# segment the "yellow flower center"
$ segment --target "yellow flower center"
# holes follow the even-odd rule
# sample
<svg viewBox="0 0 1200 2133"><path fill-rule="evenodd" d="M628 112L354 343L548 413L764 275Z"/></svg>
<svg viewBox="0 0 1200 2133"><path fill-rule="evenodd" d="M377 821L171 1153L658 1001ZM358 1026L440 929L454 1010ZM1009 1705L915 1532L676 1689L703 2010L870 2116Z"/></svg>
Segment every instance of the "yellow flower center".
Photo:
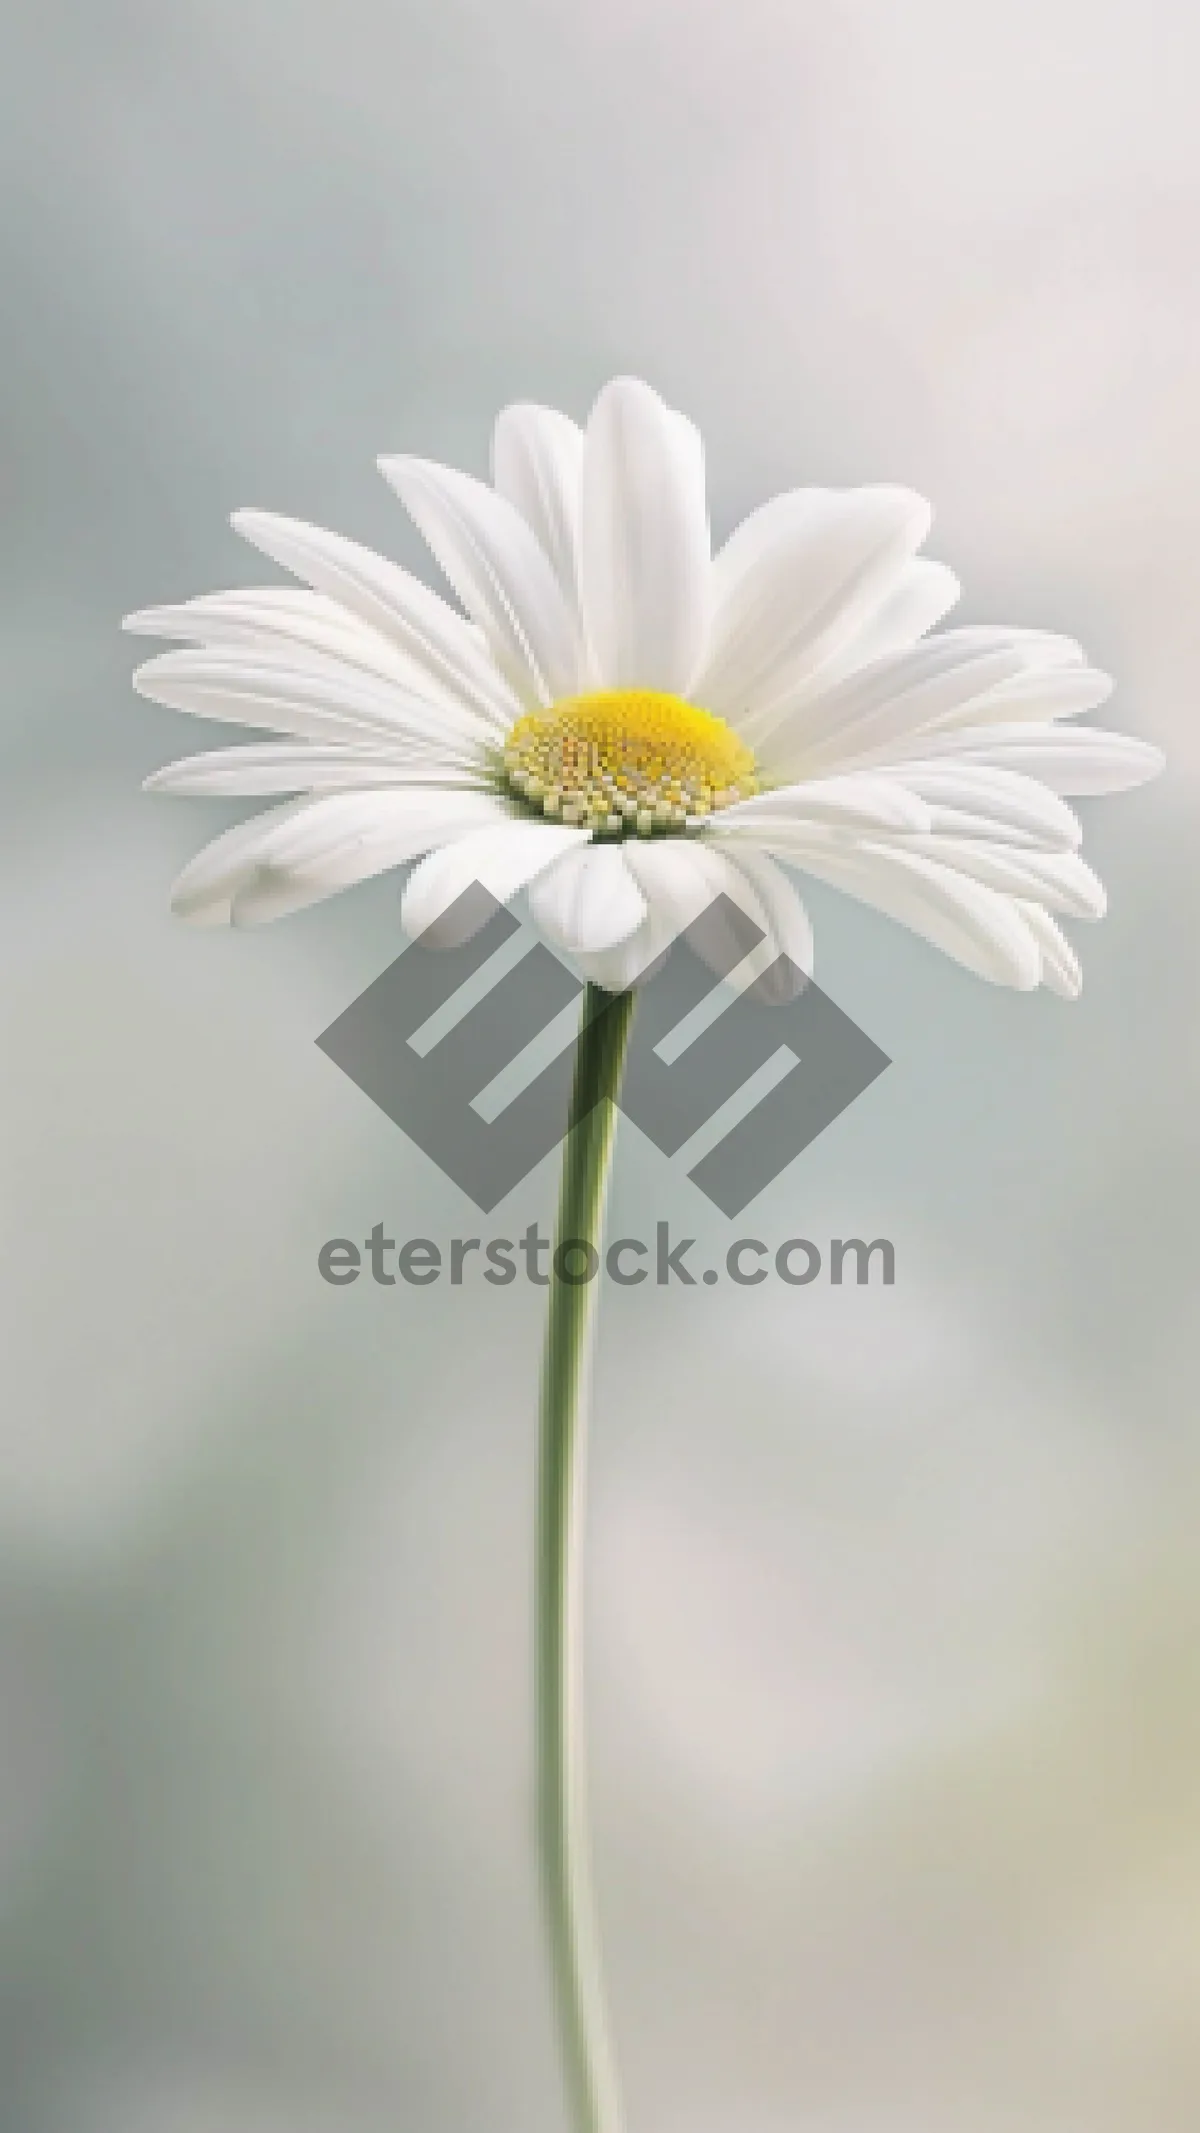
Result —
<svg viewBox="0 0 1200 2133"><path fill-rule="evenodd" d="M591 828L596 835L621 836L683 830L720 808L760 790L754 754L722 718L674 696L644 689L620 689L574 697L520 717L511 728L504 745L503 762L508 785L522 800L550 818Z"/></svg>

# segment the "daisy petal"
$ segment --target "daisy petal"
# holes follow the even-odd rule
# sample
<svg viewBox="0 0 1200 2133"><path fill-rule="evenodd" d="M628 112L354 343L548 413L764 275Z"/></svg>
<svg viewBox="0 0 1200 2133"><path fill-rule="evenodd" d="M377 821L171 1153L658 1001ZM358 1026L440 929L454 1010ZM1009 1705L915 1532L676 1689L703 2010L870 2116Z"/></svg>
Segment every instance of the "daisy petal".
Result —
<svg viewBox="0 0 1200 2133"><path fill-rule="evenodd" d="M933 808L933 827L953 833L956 818L973 817L981 824L981 833L1003 843L1009 834L1054 848L1071 849L1080 843L1082 831L1076 815L1045 784L990 761L942 761L916 761L892 766L892 775Z"/></svg>
<svg viewBox="0 0 1200 2133"><path fill-rule="evenodd" d="M260 861L279 871L300 873L338 888L410 860L434 846L506 820L502 803L491 794L400 789L326 795L311 801L273 830L260 848Z"/></svg>
<svg viewBox="0 0 1200 2133"><path fill-rule="evenodd" d="M605 950L591 953L573 952L571 961L578 974L587 982L609 992L618 993L633 989L649 981L657 973L662 957L670 947L674 936L660 940L657 930L648 918L624 940Z"/></svg>
<svg viewBox="0 0 1200 2133"><path fill-rule="evenodd" d="M592 844L566 855L534 884L529 895L530 910L537 926L551 942L570 955L601 953L634 933L645 918L648 905L619 844Z"/></svg>
<svg viewBox="0 0 1200 2133"><path fill-rule="evenodd" d="M1011 899L923 855L879 844L833 845L805 855L804 870L887 914L981 977L1026 991L1039 984L1042 964L1041 951L1021 911Z"/></svg>
<svg viewBox="0 0 1200 2133"><path fill-rule="evenodd" d="M439 765L429 769L412 759L400 763L391 755L351 747L265 743L209 751L169 764L143 781L145 791L192 796L254 797L410 786L488 790L484 776Z"/></svg>
<svg viewBox="0 0 1200 2133"><path fill-rule="evenodd" d="M908 786L882 777L865 774L817 779L767 791L724 808L711 818L711 834L718 836L745 833L755 837L769 829L786 834L814 823L850 830L923 833L931 827L928 807Z"/></svg>
<svg viewBox="0 0 1200 2133"><path fill-rule="evenodd" d="M439 924L457 899L479 884L502 904L575 846L586 842L589 832L561 825L541 824L508 816L503 822L430 852L408 879L401 903L401 921L408 934L418 935Z"/></svg>
<svg viewBox="0 0 1200 2133"><path fill-rule="evenodd" d="M181 873L172 892L172 909L193 924L256 923L301 907L412 858L439 837L465 834L499 806L486 795L371 794L342 795L311 801L293 801L234 826L203 849Z"/></svg>
<svg viewBox="0 0 1200 2133"><path fill-rule="evenodd" d="M240 930L266 924L327 900L334 891L326 881L303 876L278 873L266 866L256 870L250 880L233 895L229 922Z"/></svg>
<svg viewBox="0 0 1200 2133"><path fill-rule="evenodd" d="M1111 695L1114 685L1110 676L1084 664L1025 671L948 717L939 729L943 731L980 725L1022 721L1043 722L1078 716L1097 707Z"/></svg>
<svg viewBox="0 0 1200 2133"><path fill-rule="evenodd" d="M607 990L620 992L642 983L655 973L661 960L676 939L728 884L730 872L714 849L704 843L677 838L648 840L628 839L623 848L625 860L646 900L646 914L636 931L607 950L573 957L583 977Z"/></svg>
<svg viewBox="0 0 1200 2133"><path fill-rule="evenodd" d="M1134 788L1158 776L1164 766L1164 756L1158 747L1135 738L1090 727L1004 725L980 728L966 727L951 734L931 736L921 742L922 757L973 765L987 764L1038 780L1060 795L1074 797L1100 796ZM892 774L907 774L907 765L896 765Z"/></svg>
<svg viewBox="0 0 1200 2133"><path fill-rule="evenodd" d="M1094 920L1103 917L1106 907L1106 893L1097 876L1076 851L1021 850L1009 844L993 843L977 838L935 835L908 840L903 847L970 875L993 889L1017 898L1039 901L1049 909L1078 918Z"/></svg>
<svg viewBox="0 0 1200 2133"><path fill-rule="evenodd" d="M230 924L234 897L255 877L258 851L273 831L310 803L293 799L233 826L207 843L180 873L171 890L171 907L177 916L197 926Z"/></svg>
<svg viewBox="0 0 1200 2133"><path fill-rule="evenodd" d="M793 885L764 853L718 847L707 838L690 842L675 838L641 843L631 840L625 847L627 861L647 899L648 914L638 932L602 956L581 961L586 975L609 990L623 990L647 978L676 937L722 894L750 917L762 938L748 954L731 935L728 923L717 914L694 938L695 951L740 993L753 987L757 997L775 1003L796 997L798 972L811 972L814 942L808 916Z"/></svg>
<svg viewBox="0 0 1200 2133"><path fill-rule="evenodd" d="M324 595L292 588L269 587L202 596L180 604L144 610L126 617L122 627L133 634L174 637L220 651L262 653L302 671L326 672L330 660L399 686L405 693L444 705L459 727L468 719L490 737L497 731L497 719L466 702L461 691L452 690L421 661ZM518 709L512 699L510 718Z"/></svg>
<svg viewBox="0 0 1200 2133"><path fill-rule="evenodd" d="M893 651L909 648L925 636L956 604L961 594L960 582L949 566L919 555L908 563L893 590L886 596L843 651L821 670L821 680L839 678L829 670L844 663L847 671Z"/></svg>
<svg viewBox="0 0 1200 2133"><path fill-rule="evenodd" d="M901 578L930 523L929 506L909 491L884 487L838 493L819 490L796 491L775 498L741 523L713 564L713 608L709 650L693 689L698 701L751 731L768 730L780 704L860 629Z"/></svg>
<svg viewBox="0 0 1200 2133"><path fill-rule="evenodd" d="M660 937L660 948L676 938L728 884L728 868L707 841L674 838L629 839L624 847L625 860L648 905L648 921L653 922Z"/></svg>
<svg viewBox="0 0 1200 2133"><path fill-rule="evenodd" d="M997 691L1032 670L1069 668L1080 656L1074 641L1040 633L973 627L943 631L906 650L881 657L798 706L773 737L770 754L776 773L801 775L892 759L916 736L971 715Z"/></svg>
<svg viewBox="0 0 1200 2133"><path fill-rule="evenodd" d="M1042 984L1060 997L1070 1000L1077 998L1082 990L1082 971L1077 955L1060 928L1039 902L1025 902L1020 905L1022 914L1040 948L1042 956Z"/></svg>
<svg viewBox="0 0 1200 2133"><path fill-rule="evenodd" d="M814 948L811 923L797 890L782 869L766 853L740 847L726 854L732 872L728 891L764 931L765 940L752 952L738 977L740 988L752 981L756 998L775 1004L794 998L799 988L797 973L812 973Z"/></svg>
<svg viewBox="0 0 1200 2133"><path fill-rule="evenodd" d="M897 585L852 636L820 664L812 674L788 694L788 716L854 672L892 652L911 648L935 626L958 600L962 589L954 573L946 565L917 555L905 568Z"/></svg>
<svg viewBox="0 0 1200 2133"><path fill-rule="evenodd" d="M526 520L503 495L462 472L409 456L380 458L380 470L401 499L462 602L484 634L496 664L523 704L546 704L575 692L582 676L577 621L551 565Z"/></svg>
<svg viewBox="0 0 1200 2133"><path fill-rule="evenodd" d="M708 623L710 553L702 450L696 432L640 381L623 377L610 383L599 396L589 422L584 451L581 556L583 608L599 686L639 686L684 695L703 653Z"/></svg>
<svg viewBox="0 0 1200 2133"><path fill-rule="evenodd" d="M574 609L578 598L578 556L584 445L583 431L566 417L554 409L528 404L514 404L501 411L494 428L492 451L493 482L498 493L523 516L542 548L564 594Z"/></svg>
<svg viewBox="0 0 1200 2133"><path fill-rule="evenodd" d="M246 509L233 513L232 525L247 541L397 645L440 689L506 731L518 708L477 633L439 597L409 573L370 550L328 531L269 513Z"/></svg>
<svg viewBox="0 0 1200 2133"><path fill-rule="evenodd" d="M479 729L463 714L403 693L391 685L330 660L318 670L297 668L284 658L258 653L190 649L163 654L141 665L132 678L140 694L173 708L216 721L269 729L314 741L362 743L399 752L415 751L453 766L476 768L483 761Z"/></svg>

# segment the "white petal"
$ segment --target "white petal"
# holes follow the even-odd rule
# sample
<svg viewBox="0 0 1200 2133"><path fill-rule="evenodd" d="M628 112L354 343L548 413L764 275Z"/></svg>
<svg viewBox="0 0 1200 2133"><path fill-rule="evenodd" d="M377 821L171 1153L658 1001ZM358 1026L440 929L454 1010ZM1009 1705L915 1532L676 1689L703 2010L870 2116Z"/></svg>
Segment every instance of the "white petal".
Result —
<svg viewBox="0 0 1200 2133"><path fill-rule="evenodd" d="M171 894L175 913L194 924L252 923L285 914L409 859L440 837L462 835L498 810L499 803L487 796L396 793L385 795L340 795L315 801L293 801L236 825L205 847L181 873Z"/></svg>
<svg viewBox="0 0 1200 2133"><path fill-rule="evenodd" d="M132 677L136 690L158 702L214 721L264 728L314 741L359 743L389 750L398 762L411 753L452 766L477 768L484 760L479 729L464 713L404 693L392 685L331 660L299 670L280 654L190 649L163 654L143 664Z"/></svg>
<svg viewBox="0 0 1200 2133"><path fill-rule="evenodd" d="M1104 916L1107 899L1102 883L1076 851L1021 850L1010 844L991 843L980 839L935 835L908 840L904 847L962 872L1005 894L1042 902L1048 908L1077 918L1098 919Z"/></svg>
<svg viewBox="0 0 1200 2133"><path fill-rule="evenodd" d="M1019 907L1039 946L1042 956L1042 982L1058 996L1070 1000L1077 998L1082 990L1082 970L1075 951L1049 913L1038 902L1025 902Z"/></svg>
<svg viewBox="0 0 1200 2133"><path fill-rule="evenodd" d="M696 432L640 381L619 377L602 390L589 420L584 453L581 558L583 607L600 686L639 686L685 695L702 655L707 634L710 560L702 449Z"/></svg>
<svg viewBox="0 0 1200 2133"><path fill-rule="evenodd" d="M486 790L484 775L448 767L423 769L386 753L348 746L265 743L208 751L169 764L143 781L144 791L193 796L260 797L279 794L331 792L394 786L431 786Z"/></svg>
<svg viewBox="0 0 1200 2133"><path fill-rule="evenodd" d="M557 410L530 404L506 406L496 421L492 450L493 479L496 489L524 518L545 552L561 588L574 609L578 600L578 560L584 444L583 431Z"/></svg>
<svg viewBox="0 0 1200 2133"><path fill-rule="evenodd" d="M931 736L920 744L922 757L973 765L987 764L1036 779L1060 795L1075 797L1097 796L1132 789L1160 775L1166 761L1160 749L1139 739L1090 727L1032 726L1007 725L982 728L965 728L952 734Z"/></svg>
<svg viewBox="0 0 1200 2133"><path fill-rule="evenodd" d="M952 570L940 562L918 556L906 565L896 586L866 618L854 633L788 694L788 716L854 672L889 653L910 648L934 628L959 599L962 587Z"/></svg>
<svg viewBox="0 0 1200 2133"><path fill-rule="evenodd" d="M886 655L804 702L776 731L765 754L776 775L801 775L883 761L912 749L913 737L969 714L993 692L1031 670L1069 665L1079 654L1074 642L1041 633L973 627L940 632L906 651Z"/></svg>
<svg viewBox="0 0 1200 2133"><path fill-rule="evenodd" d="M781 1001L795 997L798 972L811 972L813 953L811 924L797 892L782 870L761 852L716 845L707 837L692 839L628 840L621 849L647 901L647 914L637 931L604 952L575 956L584 975L607 990L622 991L652 976L660 959L679 935L721 894L745 912L763 937L757 946L730 968L730 934L714 917L713 932L696 936L697 953L741 992L753 985L759 998Z"/></svg>
<svg viewBox="0 0 1200 2133"><path fill-rule="evenodd" d="M517 509L502 494L458 470L408 456L381 458L380 469L402 500L468 612L483 631L496 664L522 702L546 704L577 691L583 674L576 615L535 535Z"/></svg>
<svg viewBox="0 0 1200 2133"><path fill-rule="evenodd" d="M641 924L647 912L646 900L627 862L622 844L592 844L568 854L532 886L528 902L535 923L547 938L570 955L598 953L629 937Z"/></svg>
<svg viewBox="0 0 1200 2133"><path fill-rule="evenodd" d="M230 923L234 896L254 878L258 852L274 830L310 803L294 799L233 826L206 844L181 872L171 890L171 905L176 915L195 925L218 925Z"/></svg>
<svg viewBox="0 0 1200 2133"><path fill-rule="evenodd" d="M815 779L764 792L720 810L712 818L708 828L714 836L750 834L754 837L771 829L785 836L813 823L859 831L924 833L931 827L928 807L907 786L880 776L865 774ZM771 844L771 837L763 833L763 843Z"/></svg>
<svg viewBox="0 0 1200 2133"><path fill-rule="evenodd" d="M439 597L409 573L370 550L326 530L255 509L234 512L231 524L251 544L393 642L441 688L505 731L519 709L477 633Z"/></svg>
<svg viewBox="0 0 1200 2133"><path fill-rule="evenodd" d="M502 904L579 843L586 843L588 832L576 828L509 817L503 823L432 851L411 874L401 902L401 919L406 931L417 936L439 922L458 898L478 883Z"/></svg>
<svg viewBox="0 0 1200 2133"><path fill-rule="evenodd" d="M895 585L835 659L820 670L822 681L840 678L830 671L830 665L840 665L844 659L846 672L866 664L875 658L912 646L936 626L959 600L962 586L952 570L941 562L918 556L909 562Z"/></svg>
<svg viewBox="0 0 1200 2133"><path fill-rule="evenodd" d="M1096 708L1110 696L1114 685L1110 676L1087 665L1065 666L1023 672L950 716L939 730L1021 721L1042 722L1077 716Z"/></svg>
<svg viewBox="0 0 1200 2133"><path fill-rule="evenodd" d="M605 950L592 953L575 952L571 957L572 965L584 980L606 991L617 993L632 989L652 979L656 974L662 956L671 945L671 939L660 941L652 921L647 917L631 935Z"/></svg>
<svg viewBox="0 0 1200 2133"><path fill-rule="evenodd" d="M645 840L631 837L622 846L625 860L646 901L646 914L636 931L603 952L573 957L585 978L609 991L623 991L648 979L680 933L690 925L729 882L729 870L709 844L678 837Z"/></svg>
<svg viewBox="0 0 1200 2133"><path fill-rule="evenodd" d="M728 884L728 868L707 842L678 836L648 839L630 838L622 845L626 862L647 903L649 918L656 924L664 947L689 925Z"/></svg>
<svg viewBox="0 0 1200 2133"><path fill-rule="evenodd" d="M317 798L272 832L260 848L259 861L279 872L301 874L339 888L407 862L436 845L507 821L502 803L491 794L465 792L450 793L426 788L337 794Z"/></svg>
<svg viewBox="0 0 1200 2133"><path fill-rule="evenodd" d="M267 866L257 870L247 884L237 890L232 899L229 922L236 927L245 928L265 924L325 901L341 887L349 884L331 884L323 879L275 872Z"/></svg>
<svg viewBox="0 0 1200 2133"><path fill-rule="evenodd" d="M980 825L978 833L996 841L1031 839L1050 848L1071 849L1081 842L1081 825L1066 803L1041 782L990 762L941 759L937 761L916 760L891 766L891 776L931 805L934 830L971 835L977 832L964 826L964 818L972 818Z"/></svg>
<svg viewBox="0 0 1200 2133"><path fill-rule="evenodd" d="M266 654L301 671L327 672L329 660L398 685L404 693L445 705L460 728L469 719L490 737L496 734L500 722L491 710L485 713L433 671L429 661L419 659L323 594L284 587L269 587L204 595L179 604L144 610L126 617L122 627L134 634L179 638L217 650ZM508 701L509 723L520 709L511 697ZM492 678L495 693L504 692L498 675Z"/></svg>
<svg viewBox="0 0 1200 2133"><path fill-rule="evenodd" d="M880 910L917 933L957 961L989 981L1028 991L1040 982L1042 953L1021 911L1011 899L925 856L882 845L831 844L826 849L805 855L804 869Z"/></svg>
<svg viewBox="0 0 1200 2133"><path fill-rule="evenodd" d="M719 553L713 567L713 614L708 654L692 688L697 701L759 735L770 728L781 702L855 634L899 581L929 526L930 514L922 499L902 489L878 488L844 492L805 490L778 496L744 521Z"/></svg>
<svg viewBox="0 0 1200 2133"><path fill-rule="evenodd" d="M763 930L765 939L742 967L738 980L743 987L752 980L759 999L782 1002L795 997L798 988L797 973L812 973L814 949L811 921L796 889L781 868L766 853L739 846L724 852L731 869L729 892Z"/></svg>

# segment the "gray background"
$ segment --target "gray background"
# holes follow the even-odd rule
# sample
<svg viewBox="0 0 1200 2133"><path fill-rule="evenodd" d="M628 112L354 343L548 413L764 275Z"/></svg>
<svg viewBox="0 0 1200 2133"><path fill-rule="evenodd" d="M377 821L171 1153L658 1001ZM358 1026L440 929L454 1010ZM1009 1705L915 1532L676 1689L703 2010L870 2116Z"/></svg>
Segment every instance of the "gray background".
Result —
<svg viewBox="0 0 1200 2133"><path fill-rule="evenodd" d="M598 1868L633 2133L1191 2133L1200 2115L1200 1480L1194 1422L1196 554L1200 510L1197 19L1181 0L891 0L445 4L26 0L9 22L2 124L3 498L5 1381L0 1478L0 1946L4 2125L14 2133L551 2133L563 2124L538 1946L529 1845L528 1567L538 1295L324 1287L314 1260L328 1234L474 1234L470 1211L312 1043L397 947L395 883L382 882L256 936L192 936L167 916L168 881L225 812L138 795L142 774L200 743L196 726L131 697L124 610L262 576L225 521L247 502L314 518L413 560L418 552L372 462L405 448L483 469L491 414L506 397L545 397L579 414L612 370L645 373L705 429L717 526L794 481L904 480L930 495L971 617L1067 628L1119 679L1113 721L1170 749L1170 780L1084 812L1115 912L1083 939L1088 987L1078 1006L990 991L881 919L815 892L819 979L898 1063L740 1225L768 1238L887 1233L898 1247L895 1289L610 1294L604 1301L590 1542L590 1682ZM722 1248L725 1226L631 1129L619 1150L615 1217L630 1230L662 1214ZM552 1163L493 1228L550 1216Z"/></svg>

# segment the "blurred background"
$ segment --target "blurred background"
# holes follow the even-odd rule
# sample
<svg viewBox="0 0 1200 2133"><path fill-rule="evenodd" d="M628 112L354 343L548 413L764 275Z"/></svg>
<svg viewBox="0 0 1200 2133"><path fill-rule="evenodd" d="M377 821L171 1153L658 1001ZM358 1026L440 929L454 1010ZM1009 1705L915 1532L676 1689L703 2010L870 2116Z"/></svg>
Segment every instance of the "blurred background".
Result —
<svg viewBox="0 0 1200 2133"><path fill-rule="evenodd" d="M539 0L24 1L10 16L0 142L3 839L4 1422L0 1426L0 2036L7 2133L560 2133L564 2123L538 1935L530 1829L529 1565L539 1296L534 1290L327 1288L314 1264L326 1236L473 1234L474 1213L312 1042L398 948L396 883L385 880L258 935L192 935L167 915L171 877L232 810L140 796L139 779L203 735L131 694L124 611L265 575L226 524L235 505L275 507L418 560L374 455L407 448L483 471L494 409L513 396L584 410L607 374L640 371L703 426L717 533L768 492L800 482L905 481L938 506L931 546L965 581L963 617L1064 628L1119 680L1111 721L1169 749L1168 781L1082 812L1114 914L1083 940L1088 986L1079 1005L993 992L873 914L814 891L819 980L897 1062L742 1222L759 1235L892 1237L895 1288L607 1293L592 1466L588 1662L597 1866L631 2133L1191 2133L1200 2120L1200 1471L1196 1427L1196 910L1200 257L1199 17L1180 0L827 0L624 0L567 9ZM633 1232L659 1215L722 1250L726 1226L631 1127L618 1150L615 1219ZM512 1195L493 1231L552 1215L553 1161Z"/></svg>

